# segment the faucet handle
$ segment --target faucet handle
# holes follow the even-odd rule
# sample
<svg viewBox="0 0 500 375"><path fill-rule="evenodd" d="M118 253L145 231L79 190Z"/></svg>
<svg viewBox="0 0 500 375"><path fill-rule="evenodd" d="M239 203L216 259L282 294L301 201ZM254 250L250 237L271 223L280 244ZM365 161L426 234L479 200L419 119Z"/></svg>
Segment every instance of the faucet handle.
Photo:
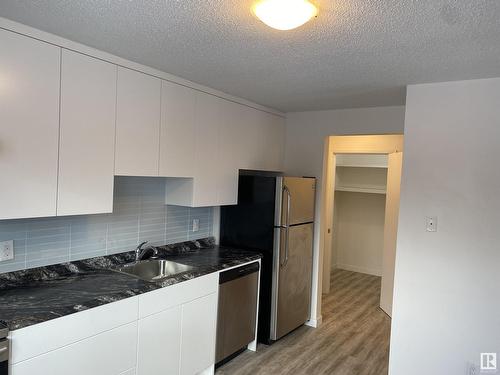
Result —
<svg viewBox="0 0 500 375"><path fill-rule="evenodd" d="M152 254L151 258L155 258L158 257L159 253L158 249L154 246L152 245L150 245L144 250L147 251L151 250L153 252L153 256Z"/></svg>

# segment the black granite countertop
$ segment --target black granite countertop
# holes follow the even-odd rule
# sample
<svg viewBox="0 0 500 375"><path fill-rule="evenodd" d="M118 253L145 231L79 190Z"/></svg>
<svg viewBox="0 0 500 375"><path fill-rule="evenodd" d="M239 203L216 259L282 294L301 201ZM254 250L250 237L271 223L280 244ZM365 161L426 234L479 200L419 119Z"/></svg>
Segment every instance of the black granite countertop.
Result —
<svg viewBox="0 0 500 375"><path fill-rule="evenodd" d="M134 261L135 253L130 252L26 270L0 274L0 321L4 322L10 330L14 330L113 302L175 284L198 277L259 259L261 255L256 252L232 248L215 246L212 238L201 240L184 242L179 244L157 247L159 252L158 257L193 266L193 270L172 276L159 282L146 282L131 276L115 272L108 269Z"/></svg>

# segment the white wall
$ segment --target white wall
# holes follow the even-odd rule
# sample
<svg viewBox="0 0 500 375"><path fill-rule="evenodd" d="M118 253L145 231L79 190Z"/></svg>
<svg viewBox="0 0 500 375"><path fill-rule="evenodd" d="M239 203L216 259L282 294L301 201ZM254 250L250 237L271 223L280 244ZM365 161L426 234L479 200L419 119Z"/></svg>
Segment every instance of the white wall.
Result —
<svg viewBox="0 0 500 375"><path fill-rule="evenodd" d="M500 79L490 79L409 86L407 96L405 132L405 145L396 267L390 362L390 375L419 375L466 374L467 363L479 363L480 352L500 352L500 155ZM425 232L425 216L438 216L438 232Z"/></svg>
<svg viewBox="0 0 500 375"><path fill-rule="evenodd" d="M335 195L334 236L332 242L332 255L334 266L338 268L380 276L382 275L382 268L384 233L385 209L385 195L365 193L336 191Z"/></svg>
<svg viewBox="0 0 500 375"><path fill-rule="evenodd" d="M323 157L323 149L325 137L332 135L365 134L402 134L404 126L404 107L399 105L394 107L383 107L322 111L300 112L287 114L287 133L285 157L285 170L288 175L301 175L314 176L318 178L316 201L316 210L313 269L313 296L311 306L311 313L312 325L316 321L321 319L321 312L318 306L321 288L321 282L318 277L319 271L319 245L321 180Z"/></svg>

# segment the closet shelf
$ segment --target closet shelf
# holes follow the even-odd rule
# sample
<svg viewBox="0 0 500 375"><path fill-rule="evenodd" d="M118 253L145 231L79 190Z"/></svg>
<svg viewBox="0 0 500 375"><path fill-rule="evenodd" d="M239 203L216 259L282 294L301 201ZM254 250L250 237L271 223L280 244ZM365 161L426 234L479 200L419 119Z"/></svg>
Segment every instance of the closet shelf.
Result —
<svg viewBox="0 0 500 375"><path fill-rule="evenodd" d="M351 192L365 193L382 194L386 194L386 189L384 188L362 187L358 187L348 186L349 187L343 186L337 186L335 189L336 191Z"/></svg>
<svg viewBox="0 0 500 375"><path fill-rule="evenodd" d="M338 167L377 168L388 168L388 159L387 155L377 154L336 154L336 166Z"/></svg>
<svg viewBox="0 0 500 375"><path fill-rule="evenodd" d="M335 190L340 191L365 193L386 194L387 184L387 169L383 168L365 167L336 167L336 175Z"/></svg>

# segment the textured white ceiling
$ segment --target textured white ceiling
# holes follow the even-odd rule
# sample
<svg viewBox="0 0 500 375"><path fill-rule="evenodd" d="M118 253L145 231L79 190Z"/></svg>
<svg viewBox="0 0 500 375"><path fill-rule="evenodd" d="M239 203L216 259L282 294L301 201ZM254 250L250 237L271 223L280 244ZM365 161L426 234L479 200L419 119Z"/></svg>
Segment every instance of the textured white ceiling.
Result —
<svg viewBox="0 0 500 375"><path fill-rule="evenodd" d="M0 0L0 16L20 22L214 88L284 111L326 109L404 104L405 84L500 76L500 0L315 0L320 9L319 17L301 28L286 32L272 30L250 15L251 0Z"/></svg>

